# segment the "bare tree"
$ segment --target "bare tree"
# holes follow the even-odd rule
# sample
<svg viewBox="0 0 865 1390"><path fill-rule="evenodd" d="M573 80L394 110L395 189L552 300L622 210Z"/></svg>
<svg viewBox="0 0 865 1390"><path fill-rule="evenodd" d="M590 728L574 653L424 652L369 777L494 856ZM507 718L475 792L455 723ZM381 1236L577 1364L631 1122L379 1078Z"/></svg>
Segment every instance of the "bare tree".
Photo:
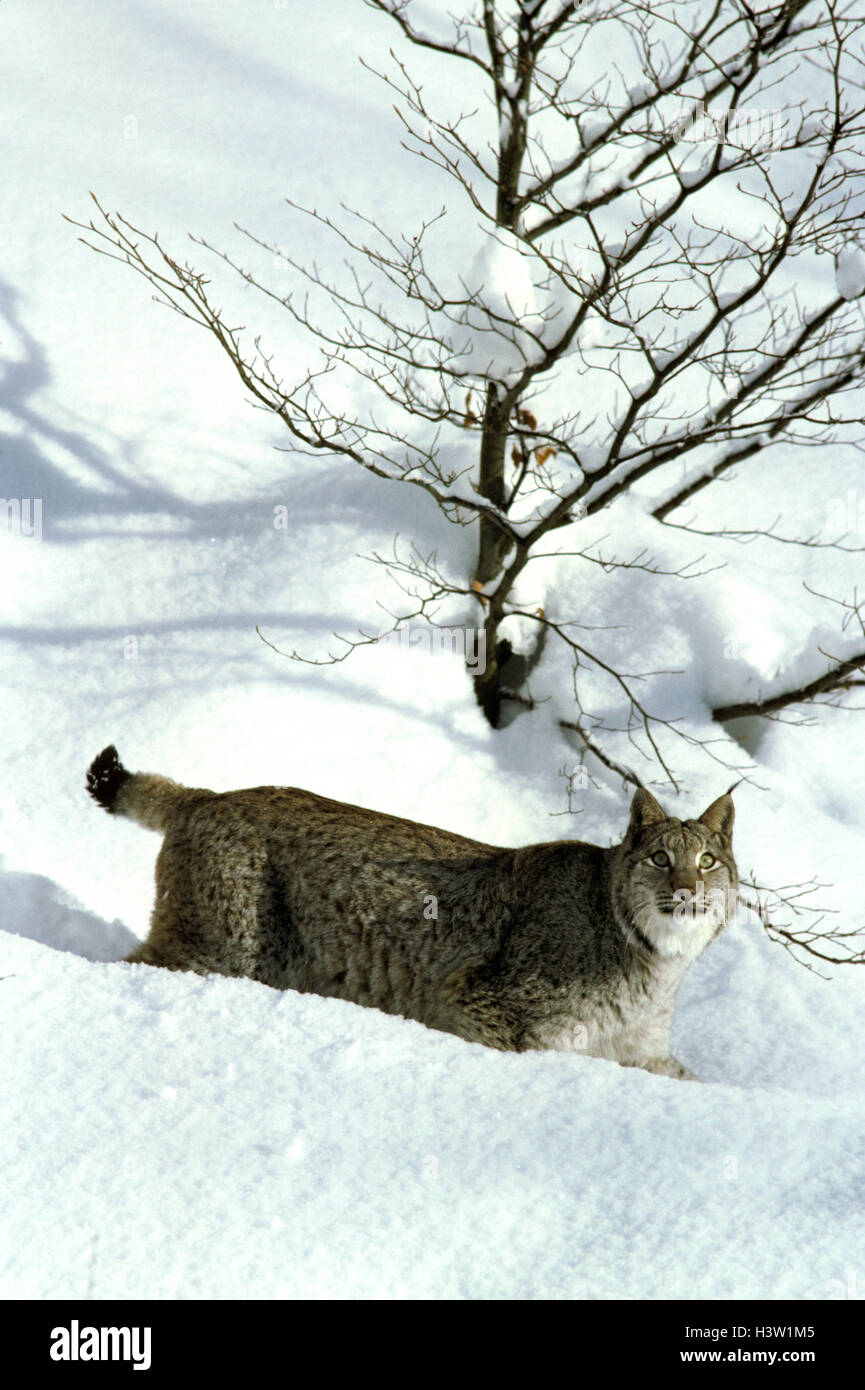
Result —
<svg viewBox="0 0 865 1390"><path fill-rule="evenodd" d="M243 228L245 237L292 267L300 288L286 296L231 255L193 237L310 333L316 363L288 382L263 344L227 322L203 273L100 203L83 240L145 276L161 301L212 333L256 403L282 420L297 451L341 456L380 478L422 488L454 525L477 528L474 572L456 574L415 540L407 553L372 557L389 568L411 600L393 621L434 620L439 603L458 598L484 632L487 660L473 676L478 700L492 726L535 703L527 679L533 657L518 660L505 633L514 619L568 648L573 661L573 707L560 724L582 753L636 786L651 777L677 785L671 748L679 737L725 762L725 739L698 738L673 717L652 711L621 657L621 633L614 651L576 614L525 602L525 572L541 557L572 555L575 563L669 574L644 548L629 553L627 522L616 528L617 504L636 487L658 530L689 529L683 506L739 469L756 469L773 448L861 439L860 381L865 363L865 254L855 245L865 230L865 114L861 31L850 0L576 0L482 0L438 21L413 0L363 0L389 22L400 49L379 76L391 91L406 147L449 179L472 218L474 243L456 268L440 250L442 212L391 232L358 210L343 209L339 218L303 208L318 233L341 242L349 268L341 282ZM813 680L713 710L719 723L748 714L768 717L821 696L842 699L865 666L865 643L837 654L815 652ZM405 56L413 49L459 74L460 109L411 76ZM796 270L817 255L836 258L837 290L816 304L804 294ZM617 548L605 553L579 531L583 520L609 508ZM781 544L843 547L843 536L787 537L762 530ZM749 234L727 213L730 203L753 210ZM642 775L620 756L623 737L642 761ZM701 559L671 571L686 580L706 571ZM346 637L340 659L376 634ZM855 597L839 600L862 627L862 611ZM598 681L610 691L609 708L597 712ZM354 393L331 392L349 374L357 378ZM709 543L730 532L692 529Z"/></svg>
<svg viewBox="0 0 865 1390"><path fill-rule="evenodd" d="M770 939L783 946L799 964L824 978L823 969L827 965L865 964L865 948L861 947L862 929L845 929L832 922L822 927L824 919L834 911L814 904L812 900L815 893L830 886L811 881L772 887L757 883L753 874L740 882L739 902L758 917Z"/></svg>

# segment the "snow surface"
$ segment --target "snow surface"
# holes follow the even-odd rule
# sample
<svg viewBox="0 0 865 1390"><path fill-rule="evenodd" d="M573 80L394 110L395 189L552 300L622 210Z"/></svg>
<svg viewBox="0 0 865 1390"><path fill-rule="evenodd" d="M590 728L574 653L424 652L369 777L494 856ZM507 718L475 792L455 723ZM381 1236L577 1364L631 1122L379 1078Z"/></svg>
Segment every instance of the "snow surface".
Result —
<svg viewBox="0 0 865 1390"><path fill-rule="evenodd" d="M839 253L836 264L836 282L839 295L848 300L865 295L865 248L854 245L845 248Z"/></svg>
<svg viewBox="0 0 865 1390"><path fill-rule="evenodd" d="M538 310L536 290L531 278L531 261L521 250L517 239L504 231L483 244L473 261L465 280L467 291L478 301L467 309L466 314L472 333L471 347L460 357L460 368L467 371L490 372L507 380L518 375L527 364L539 358L542 350L537 340L543 336L544 319ZM515 319L520 327L512 330L510 325Z"/></svg>
<svg viewBox="0 0 865 1390"><path fill-rule="evenodd" d="M328 251L281 203L285 195L335 214L340 200L400 226L401 212L442 205L436 175L403 152L387 94L356 61L396 45L392 25L353 0L317 7L223 4L6 1L0 14L8 70L0 95L9 141L0 196L7 233L0 290L0 466L3 498L40 499L29 525L0 534L4 778L0 779L0 1005L6 1057L0 1114L0 1294L7 1298L826 1298L863 1268L862 970L830 969L831 983L805 972L746 914L691 970L679 999L673 1049L703 1081L693 1086L573 1055L502 1055L344 1002L277 992L249 981L174 975L119 963L148 925L157 837L100 813L82 791L85 766L111 740L129 765L215 788L291 783L506 845L572 835L605 844L622 835L628 796L599 770L569 816L562 773L579 761L556 727L572 710L568 653L549 643L531 681L538 709L496 734L480 718L459 657L423 641L365 647L336 667L284 661L254 634L313 657L343 650L331 633L382 632L400 598L380 568L357 557L411 536L470 573L472 532L452 532L429 497L327 460L301 460L273 449L288 440L244 401L230 369L204 336L156 305L129 273L84 249L60 214L89 218L88 188L184 256L188 229L243 255L235 218L309 260ZM636 493L612 511L557 532L551 549L650 553L669 571L706 551L729 567L702 579L659 578L551 557L522 577L519 603L592 624L599 651L631 669L661 671L640 691L655 709L718 741L724 764L676 744L684 795L657 788L667 806L698 813L751 759L709 719L711 705L815 674L816 649L853 649L826 603L802 590L849 594L862 557L759 542L747 547L657 528ZM813 729L773 722L754 736L755 777L736 792L738 863L770 884L817 878L841 925L861 926L864 747L857 713L822 710ZM861 462L839 444L815 459L808 451L741 467L737 484L708 489L684 520L698 527L770 525L783 509L782 535L834 525L865 545ZM289 362L302 348L297 330L226 277L224 305L266 333ZM617 715L603 673L586 673L585 697Z"/></svg>

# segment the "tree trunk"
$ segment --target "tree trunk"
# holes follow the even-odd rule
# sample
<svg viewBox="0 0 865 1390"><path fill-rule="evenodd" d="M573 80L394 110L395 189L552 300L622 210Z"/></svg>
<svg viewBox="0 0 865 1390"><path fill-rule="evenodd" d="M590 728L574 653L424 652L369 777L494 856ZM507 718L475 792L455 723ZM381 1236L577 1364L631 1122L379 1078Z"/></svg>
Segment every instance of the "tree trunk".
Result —
<svg viewBox="0 0 865 1390"><path fill-rule="evenodd" d="M504 506L506 495L504 471L505 467L505 451L508 432L508 412L503 409L499 389L491 382L487 389L481 446L478 491L500 510ZM481 517L479 547L475 578L485 585L500 573L508 542L501 529L487 518Z"/></svg>
<svg viewBox="0 0 865 1390"><path fill-rule="evenodd" d="M499 146L496 209L496 225L511 232L516 229L519 217L519 181L526 148L526 114L533 64L530 43L530 26L525 22L521 26L516 67L520 80L520 91L508 93L502 83L503 70L494 53L497 109L500 131L506 131ZM487 387L480 454L478 492L499 509L505 509L507 500L505 477L506 449L511 417L517 403L503 385L490 382ZM500 670L496 657L499 646L498 627L504 614L503 603L507 595L501 594L491 601L485 623L487 660L485 670L475 677L475 692L478 701L492 727L499 727L501 710ZM482 517L480 523L479 544L475 578L481 585L487 586L500 575L509 545L508 538L492 521Z"/></svg>

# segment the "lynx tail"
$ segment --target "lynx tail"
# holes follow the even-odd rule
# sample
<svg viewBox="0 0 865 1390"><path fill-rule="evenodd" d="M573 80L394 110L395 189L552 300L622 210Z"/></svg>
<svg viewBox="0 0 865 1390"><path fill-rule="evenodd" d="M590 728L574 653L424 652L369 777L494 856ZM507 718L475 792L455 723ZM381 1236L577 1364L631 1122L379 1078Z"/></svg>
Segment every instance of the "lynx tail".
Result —
<svg viewBox="0 0 865 1390"><path fill-rule="evenodd" d="M152 774L131 773L121 764L115 745L109 745L95 758L88 771L86 781L87 790L102 807L111 814L123 815L152 830L164 833L183 803L212 794L202 790L184 787L168 778Z"/></svg>
<svg viewBox="0 0 865 1390"><path fill-rule="evenodd" d="M113 814L120 810L117 803L121 788L132 776L121 764L115 745L109 745L94 759L86 775L86 787L91 796L107 811Z"/></svg>

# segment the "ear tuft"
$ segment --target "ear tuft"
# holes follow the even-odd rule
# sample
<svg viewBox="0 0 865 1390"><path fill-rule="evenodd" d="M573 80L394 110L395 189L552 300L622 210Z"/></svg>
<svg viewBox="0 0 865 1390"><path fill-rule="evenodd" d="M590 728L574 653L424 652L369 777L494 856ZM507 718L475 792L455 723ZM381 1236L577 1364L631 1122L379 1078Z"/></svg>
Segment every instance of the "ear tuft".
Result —
<svg viewBox="0 0 865 1390"><path fill-rule="evenodd" d="M633 840L646 826L669 819L666 813L655 798L644 788L638 788L632 800L630 812L630 819L626 838Z"/></svg>
<svg viewBox="0 0 865 1390"><path fill-rule="evenodd" d="M731 795L728 791L711 804L698 819L702 824L728 842L731 840L734 820L734 807Z"/></svg>

